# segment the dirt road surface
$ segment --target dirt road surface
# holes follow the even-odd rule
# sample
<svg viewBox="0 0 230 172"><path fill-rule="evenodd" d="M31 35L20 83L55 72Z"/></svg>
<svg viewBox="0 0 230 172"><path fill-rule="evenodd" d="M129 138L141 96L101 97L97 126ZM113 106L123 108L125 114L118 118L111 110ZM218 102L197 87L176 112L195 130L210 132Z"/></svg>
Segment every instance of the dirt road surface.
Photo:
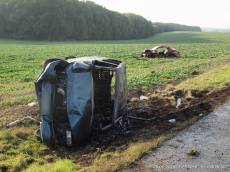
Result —
<svg viewBox="0 0 230 172"><path fill-rule="evenodd" d="M140 171L174 171L178 172L183 171L198 171L203 172L230 171L230 102L229 102L223 106L216 111L206 116L192 126L178 134L176 137L166 142L160 147L156 150L148 155L142 158L138 164ZM195 155L188 154L192 149Z"/></svg>

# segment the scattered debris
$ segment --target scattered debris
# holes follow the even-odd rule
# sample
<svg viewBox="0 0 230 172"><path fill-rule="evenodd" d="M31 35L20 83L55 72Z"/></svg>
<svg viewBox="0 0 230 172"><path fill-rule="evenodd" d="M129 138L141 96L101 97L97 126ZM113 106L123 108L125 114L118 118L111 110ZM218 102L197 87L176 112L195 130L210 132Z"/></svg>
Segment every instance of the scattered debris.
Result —
<svg viewBox="0 0 230 172"><path fill-rule="evenodd" d="M182 100L181 98L178 98L176 102L176 107L177 109L181 106Z"/></svg>
<svg viewBox="0 0 230 172"><path fill-rule="evenodd" d="M149 98L147 96L141 95L140 98L141 101L145 100L149 100Z"/></svg>
<svg viewBox="0 0 230 172"><path fill-rule="evenodd" d="M133 97L129 100L132 102L136 102L140 100L136 97Z"/></svg>
<svg viewBox="0 0 230 172"><path fill-rule="evenodd" d="M201 154L200 153L199 151L195 149L193 149L189 150L186 154L189 156L193 157L197 157Z"/></svg>
<svg viewBox="0 0 230 172"><path fill-rule="evenodd" d="M181 55L179 51L174 48L172 48L168 46L164 45L159 45L161 46L157 46L153 48L144 50L145 51L141 53L141 57L155 58L160 57L180 57ZM157 51L160 49L165 49L162 51Z"/></svg>
<svg viewBox="0 0 230 172"><path fill-rule="evenodd" d="M27 106L32 107L36 106L37 104L37 102L30 102L32 103L28 103Z"/></svg>
<svg viewBox="0 0 230 172"><path fill-rule="evenodd" d="M205 114L202 113L200 113L199 116L201 117Z"/></svg>
<svg viewBox="0 0 230 172"><path fill-rule="evenodd" d="M176 123L176 119L171 119L167 121L170 121L168 122L173 124Z"/></svg>
<svg viewBox="0 0 230 172"><path fill-rule="evenodd" d="M37 120L29 116L25 117L21 119L18 119L6 125L7 128L11 128L16 126L30 124L39 124L41 123Z"/></svg>

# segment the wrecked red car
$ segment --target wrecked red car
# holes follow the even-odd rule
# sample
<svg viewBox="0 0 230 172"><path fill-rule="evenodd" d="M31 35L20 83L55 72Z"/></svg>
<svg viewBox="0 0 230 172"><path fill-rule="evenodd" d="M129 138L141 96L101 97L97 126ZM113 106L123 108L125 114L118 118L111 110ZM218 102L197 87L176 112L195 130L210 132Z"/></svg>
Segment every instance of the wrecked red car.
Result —
<svg viewBox="0 0 230 172"><path fill-rule="evenodd" d="M174 48L172 48L168 46L164 45L160 45L150 49L146 49L145 51L141 53L141 57L155 58L160 57L180 57L181 55L179 51ZM161 50L162 49L164 50Z"/></svg>

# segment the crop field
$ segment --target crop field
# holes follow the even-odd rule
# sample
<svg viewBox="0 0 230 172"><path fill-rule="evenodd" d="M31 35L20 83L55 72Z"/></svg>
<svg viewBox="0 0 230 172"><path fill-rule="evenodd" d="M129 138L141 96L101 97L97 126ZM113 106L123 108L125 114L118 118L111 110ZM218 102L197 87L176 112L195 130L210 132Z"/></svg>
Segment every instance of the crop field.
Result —
<svg viewBox="0 0 230 172"><path fill-rule="evenodd" d="M123 41L101 41L61 42L26 41L4 40L0 40L0 57L1 61L0 66L0 124L1 128L7 123L18 118L32 113L37 115L37 111L30 112L25 109L22 110L18 108L21 105L25 105L35 100L34 83L42 70L42 63L49 58L62 58L70 56L75 56L79 57L86 56L100 56L112 58L126 62L127 68L128 86L129 90L156 88L178 80L183 80L202 73L225 66L223 69L229 72L230 58L230 33L204 33L182 32L170 32L160 34L147 39ZM29 167L28 171L34 171L36 165L28 166L31 164L41 164L51 161L52 157L43 153L49 149L46 146L36 141L33 135L35 128L33 125L30 129L21 127L16 130L10 131L4 129L0 129L0 169L12 169L15 171L21 171ZM177 49L182 53L182 57L177 59L171 58L139 59L135 58L136 55L146 48L151 48L160 44L166 44ZM62 164L63 171L71 171L71 169L79 169L79 166L68 161L64 160ZM59 168L60 162L56 161L52 167L47 166L43 166L41 171L53 168ZM185 86L193 85L195 88L197 83L202 82L203 79L197 81L193 84L190 83ZM221 76L222 78L221 82L226 80L226 77ZM206 75L204 80L209 80ZM25 139L26 141L19 141Z"/></svg>
<svg viewBox="0 0 230 172"><path fill-rule="evenodd" d="M128 84L130 89L144 87L153 87L165 84L173 80L184 79L193 73L194 71L201 72L222 64L230 63L230 34L226 33L185 33L176 32L174 33L166 33L160 34L154 37L142 40L124 41L109 41L105 42L101 41L87 42L42 42L22 41L0 40L0 56L1 60L0 67L0 109L18 104L24 104L34 100L34 83L42 70L42 64L45 59L56 57L63 58L69 56L102 56L117 59L127 62ZM146 48L150 48L159 44L167 44L178 49L182 54L182 58L176 59L169 58L163 59L150 59L138 60L132 57Z"/></svg>

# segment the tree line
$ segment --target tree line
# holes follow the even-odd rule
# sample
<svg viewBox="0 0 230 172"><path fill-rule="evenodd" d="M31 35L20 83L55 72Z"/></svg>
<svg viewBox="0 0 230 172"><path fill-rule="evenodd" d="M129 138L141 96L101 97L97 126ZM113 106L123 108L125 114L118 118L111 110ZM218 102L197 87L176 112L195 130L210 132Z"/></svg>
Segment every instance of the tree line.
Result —
<svg viewBox="0 0 230 172"><path fill-rule="evenodd" d="M141 16L133 14L123 14L113 11L111 11L90 1L66 0L0 0L0 37L3 38L24 39L43 40L107 40L130 39L136 39L148 37L156 33L162 32L162 30L170 31L170 28L164 26L156 27L152 22L147 20ZM176 30L176 27L172 28Z"/></svg>
<svg viewBox="0 0 230 172"><path fill-rule="evenodd" d="M153 27L154 33L168 32L177 31L192 31L201 32L201 28L197 26L190 26L178 24L172 23L165 23L155 22L154 24L153 22Z"/></svg>

